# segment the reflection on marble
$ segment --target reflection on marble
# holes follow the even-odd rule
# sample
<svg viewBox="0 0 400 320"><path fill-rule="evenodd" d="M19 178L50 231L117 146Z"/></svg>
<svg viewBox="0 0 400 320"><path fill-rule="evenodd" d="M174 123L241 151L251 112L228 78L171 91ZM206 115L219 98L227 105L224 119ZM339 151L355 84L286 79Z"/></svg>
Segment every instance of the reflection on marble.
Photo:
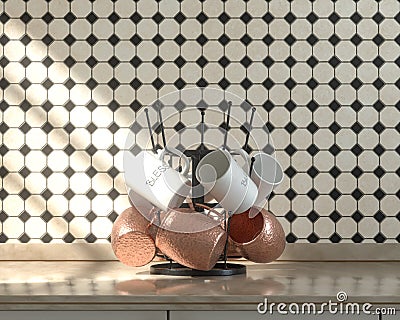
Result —
<svg viewBox="0 0 400 320"><path fill-rule="evenodd" d="M0 262L0 303L36 301L55 303L62 303L66 299L70 302L80 302L83 296L85 301L116 303L166 303L171 302L190 303L258 303L262 297L268 296L270 301L297 301L324 302L335 297L338 291L345 291L349 297L349 301L355 301L377 303L400 303L400 262L278 262L267 264L256 264L243 261L248 267L247 275L227 277L174 277L155 275L149 275L149 267L131 268L117 262Z"/></svg>

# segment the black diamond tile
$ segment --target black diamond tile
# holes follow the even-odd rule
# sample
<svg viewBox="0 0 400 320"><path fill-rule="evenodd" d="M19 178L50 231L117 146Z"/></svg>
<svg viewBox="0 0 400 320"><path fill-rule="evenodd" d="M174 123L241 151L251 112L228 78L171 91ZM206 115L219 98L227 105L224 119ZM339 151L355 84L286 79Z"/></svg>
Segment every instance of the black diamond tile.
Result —
<svg viewBox="0 0 400 320"><path fill-rule="evenodd" d="M384 18L384 16L379 12L378 12L371 18L378 24L379 24L383 22Z"/></svg>
<svg viewBox="0 0 400 320"><path fill-rule="evenodd" d="M385 106L382 101L378 100L373 104L374 109L379 112L381 112L384 108Z"/></svg>
<svg viewBox="0 0 400 320"><path fill-rule="evenodd" d="M313 12L311 12L306 18L308 22L312 23L313 24L319 20L319 17Z"/></svg>
<svg viewBox="0 0 400 320"><path fill-rule="evenodd" d="M283 128L287 131L287 132L291 134L297 130L297 126L294 123L290 122Z"/></svg>
<svg viewBox="0 0 400 320"><path fill-rule="evenodd" d="M290 56L284 61L286 65L290 68L291 68L298 62L291 56Z"/></svg>
<svg viewBox="0 0 400 320"><path fill-rule="evenodd" d="M9 151L9 149L4 145L0 145L0 154L1 156L5 156Z"/></svg>
<svg viewBox="0 0 400 320"><path fill-rule="evenodd" d="M271 45L275 40L270 34L268 34L261 40L267 45Z"/></svg>
<svg viewBox="0 0 400 320"><path fill-rule="evenodd" d="M99 40L94 34L90 34L86 39L86 41L89 45L94 46Z"/></svg>
<svg viewBox="0 0 400 320"><path fill-rule="evenodd" d="M310 234L307 238L307 240L311 243L316 243L318 242L320 238L314 233Z"/></svg>
<svg viewBox="0 0 400 320"><path fill-rule="evenodd" d="M71 56L69 56L64 60L64 64L65 63L67 67L71 68L76 64L76 60Z"/></svg>
<svg viewBox="0 0 400 320"><path fill-rule="evenodd" d="M0 44L4 46L5 45L11 40L4 34L0 36Z"/></svg>
<svg viewBox="0 0 400 320"><path fill-rule="evenodd" d="M64 17L64 20L69 24L71 24L78 18L71 12L67 13Z"/></svg>
<svg viewBox="0 0 400 320"><path fill-rule="evenodd" d="M269 68L275 63L274 59L271 58L273 57L268 56L267 57L262 60L264 61L262 61L265 66Z"/></svg>
<svg viewBox="0 0 400 320"><path fill-rule="evenodd" d="M157 90L161 89L164 85L164 83L160 78L156 78L152 83L153 87L157 89Z"/></svg>
<svg viewBox="0 0 400 320"><path fill-rule="evenodd" d="M272 79L268 77L267 79L263 81L262 85L269 90L270 89L275 85L274 81Z"/></svg>
<svg viewBox="0 0 400 320"><path fill-rule="evenodd" d="M7 220L8 216L3 210L1 211L0 212L0 222L3 223ZM1 243L1 239L0 241Z"/></svg>
<svg viewBox="0 0 400 320"><path fill-rule="evenodd" d="M285 170L285 174L290 178L293 178L297 173L297 171L291 166L290 166Z"/></svg>
<svg viewBox="0 0 400 320"><path fill-rule="evenodd" d="M387 237L380 232L374 237L374 240L378 243L384 243L387 239Z"/></svg>
<svg viewBox="0 0 400 320"><path fill-rule="evenodd" d="M329 194L332 199L336 200L340 198L342 194L341 193L338 189L334 188Z"/></svg>
<svg viewBox="0 0 400 320"><path fill-rule="evenodd" d="M90 12L86 17L86 19L90 24L94 24L98 19L98 17L94 12Z"/></svg>
<svg viewBox="0 0 400 320"><path fill-rule="evenodd" d="M285 196L290 200L293 200L297 195L297 194L294 190L290 188L290 189L285 192Z"/></svg>
<svg viewBox="0 0 400 320"><path fill-rule="evenodd" d="M297 148L292 144L290 143L284 150L287 154L291 156L295 154L297 152Z"/></svg>
<svg viewBox="0 0 400 320"><path fill-rule="evenodd" d="M289 243L295 243L298 239L295 234L294 235L291 231L286 237L286 241Z"/></svg>
<svg viewBox="0 0 400 320"><path fill-rule="evenodd" d="M118 169L114 167L111 167L107 172L110 177L115 178L119 173Z"/></svg>
<svg viewBox="0 0 400 320"><path fill-rule="evenodd" d="M198 65L203 68L204 67L208 64L208 61L203 55L199 57L196 61L197 65Z"/></svg>
<svg viewBox="0 0 400 320"><path fill-rule="evenodd" d="M355 34L350 40L353 44L357 46L360 45L363 39L357 34Z"/></svg>
<svg viewBox="0 0 400 320"><path fill-rule="evenodd" d="M113 46L115 46L122 40L115 34L111 35L108 39L108 42Z"/></svg>
<svg viewBox="0 0 400 320"><path fill-rule="evenodd" d="M335 12L333 12L328 18L332 23L337 24L335 23L339 22L340 18L340 16Z"/></svg>
<svg viewBox="0 0 400 320"><path fill-rule="evenodd" d="M152 42L158 46L159 46L165 41L163 37L160 35L159 34L155 35L152 39Z"/></svg>
<svg viewBox="0 0 400 320"><path fill-rule="evenodd" d="M43 243L49 243L53 240L53 236L52 238L51 235L47 233L46 233L42 236L40 237L42 238L40 238Z"/></svg>
<svg viewBox="0 0 400 320"><path fill-rule="evenodd" d="M98 173L96 169L92 166L91 166L85 171L86 175L87 175L91 178L92 178Z"/></svg>
<svg viewBox="0 0 400 320"><path fill-rule="evenodd" d="M334 77L329 83L329 85L332 89L336 90L341 84L339 80L338 79Z"/></svg>
<svg viewBox="0 0 400 320"><path fill-rule="evenodd" d="M337 234L336 232L332 234L329 239L332 243L339 243L342 239L339 234Z"/></svg>
<svg viewBox="0 0 400 320"><path fill-rule="evenodd" d="M374 214L374 216L375 220L379 222L382 222L386 217L386 215L380 210L378 211Z"/></svg>
<svg viewBox="0 0 400 320"><path fill-rule="evenodd" d="M296 81L295 82L293 78L288 78L290 79L286 80L285 85L288 89L292 90L297 84Z"/></svg>
<svg viewBox="0 0 400 320"><path fill-rule="evenodd" d="M20 152L25 156L32 150L26 145L24 145L24 146L20 148Z"/></svg>
<svg viewBox="0 0 400 320"><path fill-rule="evenodd" d="M46 223L50 221L53 217L53 215L47 210L46 210L41 214L40 218L41 216L42 220L46 222Z"/></svg>
<svg viewBox="0 0 400 320"><path fill-rule="evenodd" d="M359 200L364 196L364 194L360 189L356 188L351 194L354 199Z"/></svg>
<svg viewBox="0 0 400 320"><path fill-rule="evenodd" d="M26 47L32 40L28 35L24 35L20 40Z"/></svg>
<svg viewBox="0 0 400 320"><path fill-rule="evenodd" d="M69 243L70 243L74 242L76 238L70 233L68 232L63 238L64 242Z"/></svg>
<svg viewBox="0 0 400 320"><path fill-rule="evenodd" d="M242 43L246 46L247 46L252 42L252 38L247 34L243 35L240 39L241 43Z"/></svg>
<svg viewBox="0 0 400 320"><path fill-rule="evenodd" d="M252 16L247 12L244 12L241 16L240 18L242 22L243 21L246 25L247 24L252 20Z"/></svg>
<svg viewBox="0 0 400 320"><path fill-rule="evenodd" d="M4 68L8 65L10 61L4 56L3 55L0 59L0 65L3 69Z"/></svg>
<svg viewBox="0 0 400 320"><path fill-rule="evenodd" d="M274 20L274 16L269 12L268 12L261 18L268 24L269 24Z"/></svg>
<svg viewBox="0 0 400 320"><path fill-rule="evenodd" d="M353 22L357 24L361 22L362 18L360 14L357 12L355 12L350 18Z"/></svg>
<svg viewBox="0 0 400 320"><path fill-rule="evenodd" d="M307 174L313 178L314 178L319 174L319 170L314 166L312 166L307 170Z"/></svg>
<svg viewBox="0 0 400 320"><path fill-rule="evenodd" d="M226 24L228 21L229 23L230 17L227 13L223 12L218 18L218 19L221 23Z"/></svg>
<svg viewBox="0 0 400 320"><path fill-rule="evenodd" d="M195 40L202 46L203 46L208 42L208 38L203 34L202 34Z"/></svg>
<svg viewBox="0 0 400 320"><path fill-rule="evenodd" d="M41 39L44 44L48 46L52 43L54 42L54 38L52 37L48 34L46 35Z"/></svg>
<svg viewBox="0 0 400 320"><path fill-rule="evenodd" d="M88 234L85 238L86 242L91 243L93 243L97 241L97 237L92 233Z"/></svg>
<svg viewBox="0 0 400 320"><path fill-rule="evenodd" d="M4 24L7 23L10 19L10 17L6 14L8 13L2 12L0 16L0 22Z"/></svg>
<svg viewBox="0 0 400 320"><path fill-rule="evenodd" d="M130 105L130 107L134 112L138 112L141 109L142 105L136 98Z"/></svg>
<svg viewBox="0 0 400 320"><path fill-rule="evenodd" d="M335 46L340 42L340 38L336 35L335 34L331 36L328 40L331 44Z"/></svg>
<svg viewBox="0 0 400 320"><path fill-rule="evenodd" d="M9 82L6 78L1 78L0 81L0 87L3 91L4 90L8 87L9 87L10 83Z"/></svg>
<svg viewBox="0 0 400 320"><path fill-rule="evenodd" d="M203 24L209 19L207 15L203 12L201 12L198 16L197 14L196 20L200 22L202 24Z"/></svg>
<svg viewBox="0 0 400 320"><path fill-rule="evenodd" d="M130 39L130 42L136 46L137 46L144 40L137 34L133 35Z"/></svg>
<svg viewBox="0 0 400 320"><path fill-rule="evenodd" d="M284 18L286 22L289 22L287 23L292 24L295 20L296 22L297 17L291 12L289 12Z"/></svg>
<svg viewBox="0 0 400 320"><path fill-rule="evenodd" d="M308 37L307 37L306 41L311 45L313 46L317 44L319 40L314 34L312 34Z"/></svg>
<svg viewBox="0 0 400 320"><path fill-rule="evenodd" d="M88 197L91 201L92 200L98 195L96 191L92 189L91 189L86 193L87 199Z"/></svg>
<svg viewBox="0 0 400 320"><path fill-rule="evenodd" d="M357 78L356 78L351 82L351 86L355 89L357 90L361 88L363 84L361 80Z"/></svg>
<svg viewBox="0 0 400 320"><path fill-rule="evenodd" d="M386 151L384 147L380 144L379 144L375 146L373 150L378 156L380 156Z"/></svg>
<svg viewBox="0 0 400 320"><path fill-rule="evenodd" d="M384 38L379 34L377 35L372 39L375 44L379 46L383 44L384 40Z"/></svg>
<svg viewBox="0 0 400 320"><path fill-rule="evenodd" d="M9 171L3 166L1 166L0 169L0 177L3 178L4 178L8 175Z"/></svg>
<svg viewBox="0 0 400 320"><path fill-rule="evenodd" d="M334 56L328 61L331 66L335 68L340 65L341 61L335 56Z"/></svg>
<svg viewBox="0 0 400 320"><path fill-rule="evenodd" d="M32 16L29 13L25 12L20 16L20 20L24 23L27 24L32 20Z"/></svg>
<svg viewBox="0 0 400 320"><path fill-rule="evenodd" d="M380 188L379 188L374 192L374 196L379 200L382 200L386 195L386 193Z"/></svg>
<svg viewBox="0 0 400 320"><path fill-rule="evenodd" d="M4 134L5 133L9 130L9 126L4 122L0 123L0 133Z"/></svg>
<svg viewBox="0 0 400 320"><path fill-rule="evenodd" d="M137 12L133 13L130 17L130 18L132 21L133 22L136 24L137 24L143 19L141 15Z"/></svg>
<svg viewBox="0 0 400 320"><path fill-rule="evenodd" d="M52 14L48 12L42 16L42 20L47 24L50 24L54 19L53 15L50 15Z"/></svg>
<svg viewBox="0 0 400 320"><path fill-rule="evenodd" d="M42 175L46 177L47 178L53 174L53 171L48 167L45 168L41 171Z"/></svg>
<svg viewBox="0 0 400 320"><path fill-rule="evenodd" d="M180 46L181 46L186 42L186 38L182 35L180 34L173 40Z"/></svg>
<svg viewBox="0 0 400 320"><path fill-rule="evenodd" d="M360 243L364 241L364 238L360 233L356 232L358 233L354 234L352 238L351 238L353 242L358 243Z"/></svg>
<svg viewBox="0 0 400 320"><path fill-rule="evenodd" d="M85 217L89 222L93 222L97 217L97 215L92 211L90 211Z"/></svg>
<svg viewBox="0 0 400 320"><path fill-rule="evenodd" d="M375 175L376 176L379 178L382 178L386 173L386 171L380 166L379 166L373 171Z"/></svg>
<svg viewBox="0 0 400 320"><path fill-rule="evenodd" d="M113 13L109 15L108 19L111 23L115 24L121 19L119 15L114 12Z"/></svg>
<svg viewBox="0 0 400 320"><path fill-rule="evenodd" d="M27 212L24 210L18 217L22 222L26 223L31 217L31 215Z"/></svg>
<svg viewBox="0 0 400 320"><path fill-rule="evenodd" d="M360 211L356 210L352 215L353 216L351 216L354 221L358 223L364 218L364 216Z"/></svg>
<svg viewBox="0 0 400 320"><path fill-rule="evenodd" d="M174 20L178 22L180 24L181 24L187 19L185 15L181 12L180 12L174 16Z"/></svg>
<svg viewBox="0 0 400 320"><path fill-rule="evenodd" d="M159 12L156 13L152 16L152 20L158 24L160 24L163 20L164 22L165 17Z"/></svg>
<svg viewBox="0 0 400 320"><path fill-rule="evenodd" d="M338 211L334 210L334 211L330 213L329 217L332 221L336 223L337 222L342 218L342 216Z"/></svg>
<svg viewBox="0 0 400 320"><path fill-rule="evenodd" d="M319 197L319 193L313 188L307 192L307 196L311 199L314 200L318 198Z"/></svg>
<svg viewBox="0 0 400 320"><path fill-rule="evenodd" d="M289 211L285 214L286 221L287 219L290 222L292 222L296 220L297 219L297 215L291 210Z"/></svg>
<svg viewBox="0 0 400 320"><path fill-rule="evenodd" d="M246 78L242 80L240 84L243 88L247 90L252 86L252 82L247 78Z"/></svg>
<svg viewBox="0 0 400 320"><path fill-rule="evenodd" d="M298 40L291 34L290 34L283 40L290 46L291 46Z"/></svg>
<svg viewBox="0 0 400 320"><path fill-rule="evenodd" d="M22 235L18 237L18 240L22 243L27 243L32 239L25 233L22 234Z"/></svg>
<svg viewBox="0 0 400 320"><path fill-rule="evenodd" d="M382 87L386 84L381 80L383 79L377 78L373 83L374 87L379 90L383 88Z"/></svg>
<svg viewBox="0 0 400 320"><path fill-rule="evenodd" d="M307 217L310 221L314 223L315 222L320 218L320 215L315 211L313 210L309 213L308 213Z"/></svg>
<svg viewBox="0 0 400 320"><path fill-rule="evenodd" d="M361 177L364 172L363 171L359 166L356 166L356 167L352 169L351 173L354 177L359 178Z"/></svg>

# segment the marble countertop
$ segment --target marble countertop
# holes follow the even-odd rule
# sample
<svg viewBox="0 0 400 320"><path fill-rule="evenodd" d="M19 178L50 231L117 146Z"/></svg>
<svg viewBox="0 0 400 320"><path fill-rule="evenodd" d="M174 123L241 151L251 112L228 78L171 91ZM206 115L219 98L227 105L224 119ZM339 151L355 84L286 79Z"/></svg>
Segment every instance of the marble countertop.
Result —
<svg viewBox="0 0 400 320"><path fill-rule="evenodd" d="M336 294L341 291L346 292L349 302L369 303L383 305L400 305L400 262L278 262L267 264L256 264L245 261L236 261L247 265L247 274L228 277L178 277L149 275L149 266L138 268L130 268L116 261L89 262L57 261L2 261L0 265L0 310L20 309L63 308L90 308L94 306L106 309L111 307L115 309L188 309L192 308L206 309L212 306L222 309L252 309L267 296L270 302L308 302L321 303L336 299Z"/></svg>

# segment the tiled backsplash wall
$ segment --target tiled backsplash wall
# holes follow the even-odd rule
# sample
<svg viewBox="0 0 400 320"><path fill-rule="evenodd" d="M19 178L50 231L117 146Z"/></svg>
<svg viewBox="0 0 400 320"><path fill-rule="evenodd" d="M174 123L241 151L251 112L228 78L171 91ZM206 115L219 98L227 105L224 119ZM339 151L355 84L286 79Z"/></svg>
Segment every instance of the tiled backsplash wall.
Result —
<svg viewBox="0 0 400 320"><path fill-rule="evenodd" d="M104 242L108 240L113 220L129 205L123 180L121 155L128 129L140 107L171 91L196 85L224 88L249 101L263 118L274 139L277 157L284 167L287 178L270 200L269 207L283 225L289 242L400 242L400 167L399 126L400 3L396 0L281 1L277 0L180 1L82 0L78 1L8 0L1 3L0 25L1 109L1 179L0 242Z"/></svg>

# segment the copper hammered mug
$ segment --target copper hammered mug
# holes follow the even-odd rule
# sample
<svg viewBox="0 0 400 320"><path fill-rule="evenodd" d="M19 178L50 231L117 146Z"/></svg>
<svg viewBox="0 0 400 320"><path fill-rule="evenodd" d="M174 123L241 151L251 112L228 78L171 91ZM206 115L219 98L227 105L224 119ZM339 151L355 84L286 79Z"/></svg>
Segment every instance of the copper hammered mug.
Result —
<svg viewBox="0 0 400 320"><path fill-rule="evenodd" d="M202 270L206 271L212 269L217 262L224 249L227 236L226 232L221 227L219 222L203 214L190 209L177 208L171 209L166 213L161 225L158 229L156 237L156 246L167 256L180 264L193 269Z"/></svg>
<svg viewBox="0 0 400 320"><path fill-rule="evenodd" d="M145 265L152 261L156 252L155 242L149 233L149 221L133 206L132 206L121 213L114 223L111 236L111 242L113 250L117 258L123 263L127 265L136 267Z"/></svg>
<svg viewBox="0 0 400 320"><path fill-rule="evenodd" d="M259 209L260 211L254 218L250 218L247 211L240 214L236 214L231 217L229 234L230 242L235 246L237 251L245 258L251 261L259 263L267 263L275 260L283 253L286 242L284 231L281 225L274 215L268 212L264 209Z"/></svg>

